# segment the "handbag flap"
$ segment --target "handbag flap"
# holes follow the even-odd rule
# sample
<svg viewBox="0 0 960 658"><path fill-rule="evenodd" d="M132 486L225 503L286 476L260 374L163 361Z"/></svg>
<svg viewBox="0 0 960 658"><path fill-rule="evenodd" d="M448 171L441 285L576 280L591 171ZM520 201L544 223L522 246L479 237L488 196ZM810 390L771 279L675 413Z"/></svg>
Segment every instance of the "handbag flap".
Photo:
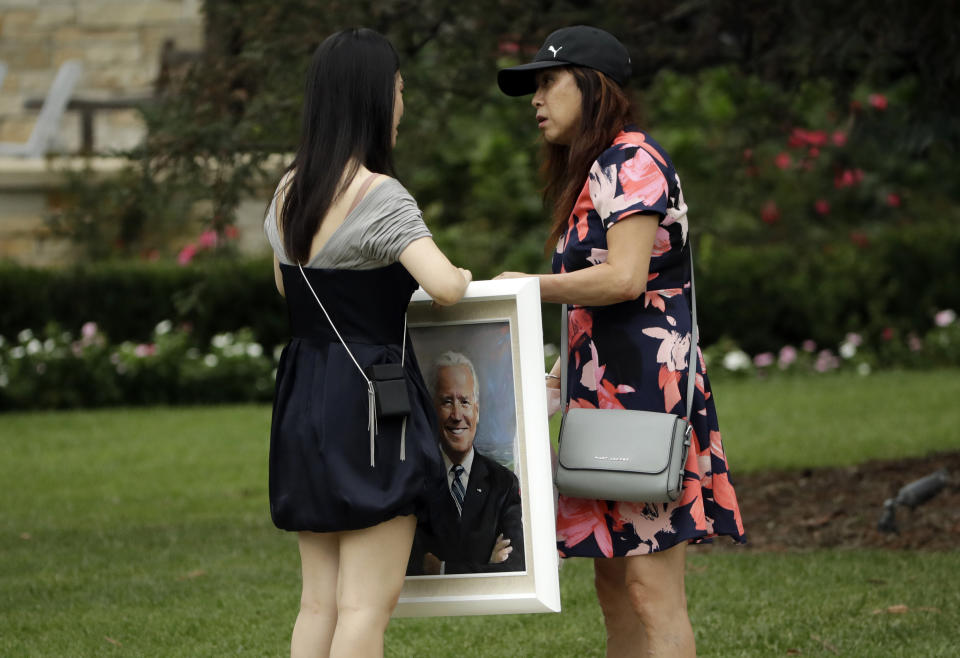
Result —
<svg viewBox="0 0 960 658"><path fill-rule="evenodd" d="M674 414L622 409L596 409L575 408L569 409L562 422L560 433L559 464L566 469L584 469L656 474L667 469L674 440L682 433L686 421Z"/></svg>

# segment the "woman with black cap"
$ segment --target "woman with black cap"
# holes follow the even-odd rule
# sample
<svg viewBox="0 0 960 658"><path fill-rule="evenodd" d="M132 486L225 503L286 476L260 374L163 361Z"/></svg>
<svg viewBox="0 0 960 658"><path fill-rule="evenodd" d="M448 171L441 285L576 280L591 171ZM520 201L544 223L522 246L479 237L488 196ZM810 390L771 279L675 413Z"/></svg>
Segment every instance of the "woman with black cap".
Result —
<svg viewBox="0 0 960 658"><path fill-rule="evenodd" d="M553 250L552 274L539 275L542 299L568 305L568 358L567 407L623 408L686 414L685 386L691 333L688 219L680 181L666 152L647 134L632 125L630 102L623 89L632 71L627 49L612 35L593 27L573 26L552 32L531 63L499 71L497 84L510 96L533 94L532 103L544 142L545 198L552 211L553 225L546 247ZM562 557L595 557L595 585L607 628L607 656L695 656L694 637L687 613L684 580L686 544L723 534L743 542L744 534L736 497L730 479L709 382L699 357L692 414L693 438L686 462L681 496L672 503L639 503L558 497L557 544ZM560 359L548 377L548 385L559 388ZM536 276L506 271L497 278Z"/></svg>

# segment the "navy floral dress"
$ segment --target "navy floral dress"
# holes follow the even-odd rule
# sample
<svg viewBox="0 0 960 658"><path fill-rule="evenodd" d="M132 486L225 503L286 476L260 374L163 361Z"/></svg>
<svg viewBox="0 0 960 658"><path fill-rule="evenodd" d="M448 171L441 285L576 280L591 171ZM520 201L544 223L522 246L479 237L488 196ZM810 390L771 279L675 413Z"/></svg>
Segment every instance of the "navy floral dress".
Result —
<svg viewBox="0 0 960 658"><path fill-rule="evenodd" d="M553 272L570 272L603 263L607 256L606 231L618 221L636 213L655 213L661 217L650 264L646 292L635 300L607 306L568 306L568 408L625 408L686 414L686 377L691 334L689 291L688 219L679 179L665 151L643 132L629 125L593 164L553 258ZM662 551L687 540L697 542L722 534L744 542L744 530L721 439L714 402L702 357L697 349L696 385L693 406L693 436L685 467L682 494L677 501L666 503L640 503L559 497L556 539L563 557L617 557Z"/></svg>

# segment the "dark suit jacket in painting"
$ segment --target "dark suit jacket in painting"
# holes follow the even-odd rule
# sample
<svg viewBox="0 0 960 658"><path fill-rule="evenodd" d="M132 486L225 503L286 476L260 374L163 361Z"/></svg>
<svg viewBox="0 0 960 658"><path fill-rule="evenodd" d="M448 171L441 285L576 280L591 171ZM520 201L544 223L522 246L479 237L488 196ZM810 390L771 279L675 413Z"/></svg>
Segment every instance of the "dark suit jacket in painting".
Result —
<svg viewBox="0 0 960 658"><path fill-rule="evenodd" d="M456 505L451 495L439 496L432 506L430 512L432 526L429 530L418 528L411 556L409 575L422 574L423 556L429 551L445 562L445 574L522 571L525 567L521 503L518 480L515 474L495 461L474 451L474 458L464 500L462 516L457 513ZM501 534L510 539L513 550L505 562L497 564L488 564L497 537Z"/></svg>

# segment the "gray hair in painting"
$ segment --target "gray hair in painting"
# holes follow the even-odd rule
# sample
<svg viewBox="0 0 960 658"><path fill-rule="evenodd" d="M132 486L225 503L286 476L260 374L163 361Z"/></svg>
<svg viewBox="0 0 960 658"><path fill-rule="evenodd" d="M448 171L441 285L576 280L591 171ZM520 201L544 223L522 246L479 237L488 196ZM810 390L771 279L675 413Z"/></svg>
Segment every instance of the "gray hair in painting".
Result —
<svg viewBox="0 0 960 658"><path fill-rule="evenodd" d="M436 390L439 370L444 367L459 366L466 366L472 375L474 392L474 402L479 403L479 382L476 371L472 362L466 355L456 351L448 350L436 358L432 363L430 383L432 395Z"/></svg>

